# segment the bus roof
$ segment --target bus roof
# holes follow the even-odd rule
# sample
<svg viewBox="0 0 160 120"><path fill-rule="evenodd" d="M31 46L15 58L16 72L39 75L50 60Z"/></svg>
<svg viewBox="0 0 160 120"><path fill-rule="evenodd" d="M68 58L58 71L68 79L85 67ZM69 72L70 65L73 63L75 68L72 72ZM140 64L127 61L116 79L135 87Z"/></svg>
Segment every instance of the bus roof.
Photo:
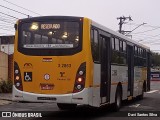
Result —
<svg viewBox="0 0 160 120"><path fill-rule="evenodd" d="M21 22L21 20L24 21L37 20L42 19L40 20L47 19L54 19L52 18L57 19L77 19L77 20L82 18L91 20L92 21L92 25L93 25L98 28L107 32L111 34L127 41L128 42L133 43L144 48L149 49L151 49L149 47L142 44L127 37L122 34L121 34L110 29L92 20L86 17L82 17L72 16L39 16L41 17L36 17L30 18L20 19Z"/></svg>
<svg viewBox="0 0 160 120"><path fill-rule="evenodd" d="M105 31L113 35L125 40L128 42L133 43L144 48L149 49L151 49L149 47L142 44L129 38L124 35L114 31L96 22L92 20L90 21L92 21L92 25L98 28L100 28L100 29Z"/></svg>

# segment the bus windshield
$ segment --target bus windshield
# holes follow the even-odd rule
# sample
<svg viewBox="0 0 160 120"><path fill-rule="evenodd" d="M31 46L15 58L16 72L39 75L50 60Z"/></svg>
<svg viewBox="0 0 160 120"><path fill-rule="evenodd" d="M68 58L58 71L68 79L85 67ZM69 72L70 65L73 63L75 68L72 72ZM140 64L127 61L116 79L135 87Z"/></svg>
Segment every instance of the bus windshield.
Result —
<svg viewBox="0 0 160 120"><path fill-rule="evenodd" d="M64 49L75 48L79 46L79 38L80 34L79 23L77 22L60 22L52 21L46 22L46 21L44 22L33 22L27 23L29 22L23 23L22 23L20 32L21 31L20 35L21 39L20 45L22 48L33 49Z"/></svg>

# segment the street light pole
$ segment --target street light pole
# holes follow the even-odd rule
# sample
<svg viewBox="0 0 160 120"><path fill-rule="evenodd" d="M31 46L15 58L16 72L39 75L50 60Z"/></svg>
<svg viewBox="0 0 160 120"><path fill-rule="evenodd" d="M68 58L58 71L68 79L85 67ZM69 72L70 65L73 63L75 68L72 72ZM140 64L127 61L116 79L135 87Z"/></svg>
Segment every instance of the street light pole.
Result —
<svg viewBox="0 0 160 120"><path fill-rule="evenodd" d="M128 33L124 35L128 35L129 34L141 26L146 24L148 23L143 23L141 24Z"/></svg>

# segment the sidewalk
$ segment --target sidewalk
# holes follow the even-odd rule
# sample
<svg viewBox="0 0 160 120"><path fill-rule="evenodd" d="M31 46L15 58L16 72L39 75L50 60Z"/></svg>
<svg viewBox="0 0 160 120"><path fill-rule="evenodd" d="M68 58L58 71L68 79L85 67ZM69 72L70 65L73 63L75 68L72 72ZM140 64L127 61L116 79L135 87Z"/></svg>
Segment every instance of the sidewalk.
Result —
<svg viewBox="0 0 160 120"><path fill-rule="evenodd" d="M5 100L12 101L12 93L0 93L0 100Z"/></svg>

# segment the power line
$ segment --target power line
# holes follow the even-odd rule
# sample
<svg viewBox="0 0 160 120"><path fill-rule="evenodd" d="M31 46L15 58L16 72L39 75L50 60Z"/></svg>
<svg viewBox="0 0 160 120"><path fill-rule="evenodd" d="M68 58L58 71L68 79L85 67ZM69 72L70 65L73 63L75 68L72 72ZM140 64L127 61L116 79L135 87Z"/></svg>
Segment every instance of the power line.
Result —
<svg viewBox="0 0 160 120"><path fill-rule="evenodd" d="M142 39L142 41L143 43L148 44L154 44L152 43L156 44L154 43L160 42L160 38L158 39L154 39L150 41L144 41L144 43Z"/></svg>
<svg viewBox="0 0 160 120"><path fill-rule="evenodd" d="M151 50L154 51L160 51L160 50Z"/></svg>
<svg viewBox="0 0 160 120"><path fill-rule="evenodd" d="M151 44L157 42L159 42L160 40L160 38L156 39L148 39L150 40L146 39L140 39L138 38L140 42L144 43L145 44Z"/></svg>
<svg viewBox="0 0 160 120"><path fill-rule="evenodd" d="M8 28L6 28L0 27L1 30L5 30L14 32L14 29Z"/></svg>
<svg viewBox="0 0 160 120"><path fill-rule="evenodd" d="M141 26L146 24L148 23L143 23L139 25L132 30L126 34L124 35L128 35L135 30Z"/></svg>
<svg viewBox="0 0 160 120"><path fill-rule="evenodd" d="M0 33L1 34L7 34L5 33Z"/></svg>
<svg viewBox="0 0 160 120"><path fill-rule="evenodd" d="M33 11L20 6L6 0L2 0L4 1L17 7L21 8L25 10L33 13L41 16L42 15L38 13Z"/></svg>
<svg viewBox="0 0 160 120"><path fill-rule="evenodd" d="M5 23L1 21L0 22L0 26L4 26L4 25L12 27L10 26L12 26L14 25L9 23Z"/></svg>
<svg viewBox="0 0 160 120"><path fill-rule="evenodd" d="M159 27L149 30L144 31L135 33L134 34L146 33L147 32L153 31L159 29L160 29L160 27Z"/></svg>
<svg viewBox="0 0 160 120"><path fill-rule="evenodd" d="M159 43L160 42L160 38L156 37L158 38L150 37L143 37L139 36L141 37L135 36L133 37L136 41L141 42L144 44L156 44L158 42Z"/></svg>
<svg viewBox="0 0 160 120"><path fill-rule="evenodd" d="M0 19L7 20L8 21L15 22L17 20L8 19L10 18L2 17L0 14Z"/></svg>
<svg viewBox="0 0 160 120"><path fill-rule="evenodd" d="M0 28L2 30L10 31L14 32L14 30L2 28Z"/></svg>
<svg viewBox="0 0 160 120"><path fill-rule="evenodd" d="M16 18L12 18L8 16L2 15L0 15L0 16L8 19L17 20Z"/></svg>
<svg viewBox="0 0 160 120"><path fill-rule="evenodd" d="M147 25L143 25L143 27L150 27L155 28L160 27L160 26L154 26L146 24ZM141 24L133 23L126 23L126 25L130 25L139 26Z"/></svg>
<svg viewBox="0 0 160 120"><path fill-rule="evenodd" d="M6 7L2 5L0 5L0 7L2 7L12 11L16 12L20 14L25 15L29 17L30 16L26 14L13 9Z"/></svg>
<svg viewBox="0 0 160 120"><path fill-rule="evenodd" d="M3 27L10 28L15 28L12 26L0 25L0 29L1 27L5 28Z"/></svg>
<svg viewBox="0 0 160 120"><path fill-rule="evenodd" d="M20 19L16 17L2 12L0 12L2 14L16 19Z"/></svg>
<svg viewBox="0 0 160 120"><path fill-rule="evenodd" d="M12 22L10 22L3 19L0 19L0 21L6 22L8 23L15 24Z"/></svg>
<svg viewBox="0 0 160 120"><path fill-rule="evenodd" d="M160 40L158 36L160 36L160 34L153 35L141 34L137 34L133 35L133 38L140 39L141 42L145 43L149 43L154 42Z"/></svg>
<svg viewBox="0 0 160 120"><path fill-rule="evenodd" d="M155 36L145 35L145 36L138 34L133 36L134 37L140 37L146 39L155 39L160 37Z"/></svg>
<svg viewBox="0 0 160 120"><path fill-rule="evenodd" d="M160 36L160 34L153 35L143 34L138 34L139 37L141 35L142 37L142 35L151 37L155 37ZM134 33L132 33L133 35L134 35ZM135 34L136 35L137 37L137 34Z"/></svg>

